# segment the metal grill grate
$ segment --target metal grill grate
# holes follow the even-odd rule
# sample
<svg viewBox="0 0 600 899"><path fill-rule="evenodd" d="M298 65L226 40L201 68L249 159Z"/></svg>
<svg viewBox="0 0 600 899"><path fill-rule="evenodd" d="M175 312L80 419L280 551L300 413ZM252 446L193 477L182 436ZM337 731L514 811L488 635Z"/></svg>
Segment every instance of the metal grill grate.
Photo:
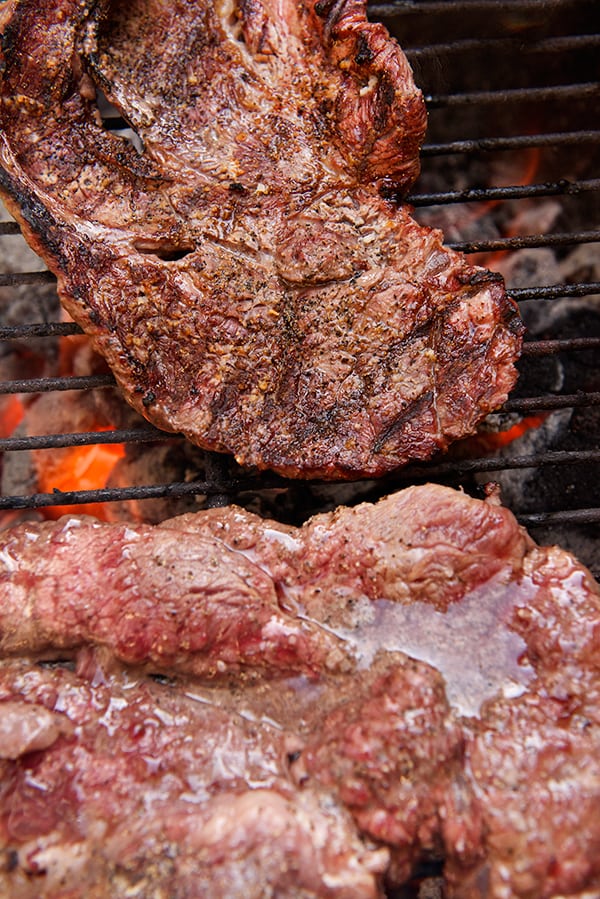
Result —
<svg viewBox="0 0 600 899"><path fill-rule="evenodd" d="M593 128L599 95L597 51L600 35L589 33L595 0L464 0L450 4L429 0L410 0L370 6L371 18L383 20L405 48L426 98L430 116L429 138L423 149L423 174L410 199L418 216L443 207L485 210L493 203L500 214L505 205L554 197L562 206L558 231L515 235L449 236L447 244L468 254L550 249L559 254L587 245L600 252L600 229L592 215L600 188L597 165L600 130ZM584 548L597 537L600 523L600 496L595 488L586 491L586 506L554 508L547 501L544 478L553 478L556 470L597 472L588 482L596 484L600 445L592 440L585 446L527 451L516 441L503 451L437 460L427 465L411 466L372 487L372 497L413 481L435 479L474 491L481 489L482 477L504 471L535 469L542 473L537 508L511 504L518 517L530 527L547 527L540 537L554 537L554 526L561 526L560 541L593 567L597 564ZM49 494L0 495L0 509L34 509L47 506L206 494L212 504L234 501L239 494L274 488L293 491L296 485L272 474L255 475L223 465L217 456L197 480ZM9 435L0 441L1 453L112 443L141 444L161 439L184 440L149 428L116 429L111 431L62 433L26 437ZM515 392L502 411L530 415L558 409L590 409L592 416L600 404L600 383L571 390L538 390L525 365ZM528 339L522 359L530 363L581 356L599 365L600 335L587 332ZM585 277L549 284L509 285L510 292L525 311L532 306L600 296L600 281ZM0 394L84 390L111 387L115 381L109 374L84 377L31 378L0 383ZM481 171L493 172L493 162L534 149L540 153L542 178L523 184L481 183ZM82 333L76 325L52 321L0 327L0 340L24 342ZM49 272L25 271L0 274L0 287L9 289L47 285L55 280ZM0 222L0 243L20 233L15 222ZM107 126L121 129L124 123L116 118Z"/></svg>

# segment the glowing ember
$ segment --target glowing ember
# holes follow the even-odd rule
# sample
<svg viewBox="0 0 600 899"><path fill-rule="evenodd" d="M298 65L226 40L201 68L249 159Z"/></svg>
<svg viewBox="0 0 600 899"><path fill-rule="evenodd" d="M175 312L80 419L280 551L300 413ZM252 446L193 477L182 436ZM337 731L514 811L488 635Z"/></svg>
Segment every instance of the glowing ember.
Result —
<svg viewBox="0 0 600 899"><path fill-rule="evenodd" d="M110 444L75 447L64 449L41 461L42 453L36 454L40 492L50 493L57 489L63 492L95 490L105 487L117 461L125 456L125 447L121 444ZM72 506L54 506L44 509L45 517L57 518L64 514L89 514L103 520L108 520L107 507L102 502ZM97 428L99 432L109 428Z"/></svg>
<svg viewBox="0 0 600 899"><path fill-rule="evenodd" d="M495 433L486 433L479 435L478 439L482 447L487 446L490 451L500 448L509 444L521 437L530 430L538 427L543 423L548 414L523 417L521 421L506 430Z"/></svg>
<svg viewBox="0 0 600 899"><path fill-rule="evenodd" d="M541 152L539 148L533 147L519 152L518 157L519 170L515 170L515 162L507 163L505 168L496 164L494 183L497 187L506 187L516 184L524 186L532 184L539 170L541 159ZM483 252L471 255L471 259L477 264L482 265L493 270L499 269L501 263L512 250L497 250L493 252ZM502 231L502 236L507 238L522 236L518 215L516 213ZM501 205L502 201L495 199L478 204L475 218L479 219L487 215L495 208Z"/></svg>
<svg viewBox="0 0 600 899"><path fill-rule="evenodd" d="M482 455L491 455L516 441L528 432L541 426L550 413L543 413L539 415L526 416L510 427L505 430L491 431L482 430L477 434L460 442L452 448L450 453L453 458L472 458Z"/></svg>
<svg viewBox="0 0 600 899"><path fill-rule="evenodd" d="M35 450L25 453L19 452L1 460L5 492L17 495L23 493L44 494L95 491L106 487L115 466L126 454L124 444L97 444L93 445ZM83 396L70 391L61 396L43 392L25 399L17 394L0 398L0 437L23 436L77 432L107 432L115 427L110 403L91 392ZM58 345L58 358L50 374L64 376L87 375L106 370L104 361L94 353L88 338L81 335L60 337ZM39 509L40 516L55 519L64 514L90 514L104 521L110 518L109 505L101 503L50 506ZM39 368L36 358L20 350L14 357L15 370L8 373L11 379L22 376L46 376L48 371ZM63 313L63 320L69 320Z"/></svg>

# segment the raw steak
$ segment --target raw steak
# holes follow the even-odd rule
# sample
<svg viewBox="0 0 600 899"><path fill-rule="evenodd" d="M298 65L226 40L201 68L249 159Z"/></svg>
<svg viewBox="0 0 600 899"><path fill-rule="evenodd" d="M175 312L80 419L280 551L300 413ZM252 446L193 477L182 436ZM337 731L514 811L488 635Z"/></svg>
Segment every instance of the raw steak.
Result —
<svg viewBox="0 0 600 899"><path fill-rule="evenodd" d="M47 670L21 662L0 667L0 727L10 735L0 744L1 799L0 838L6 862L0 869L1 894L14 899L75 899L119 899L132 896L157 899L299 897L342 897L346 899L372 899L379 895L377 877L387 864L387 852L364 844L345 809L320 787L298 790L289 773L289 738L280 728L250 721L242 715L221 710L189 687L178 690L120 672L105 673L88 654L79 660L79 671ZM17 729L20 740L9 737Z"/></svg>
<svg viewBox="0 0 600 899"><path fill-rule="evenodd" d="M381 501L317 516L296 529L231 508L185 515L158 526L130 526L70 518L55 523L25 524L2 535L0 587L0 725L4 762L0 831L7 852L6 889L31 883L32 864L39 864L35 895L53 896L58 877L75 884L69 896L124 894L139 879L142 896L152 876L168 896L223 895L223 884L244 882L248 895L377 896L380 886L406 883L423 860L442 859L448 897L491 899L595 895L600 889L600 593L589 572L559 548L539 548L493 498L482 502L438 485L409 488ZM92 894L76 879L92 857L98 893ZM274 825L262 826L263 802ZM138 737L137 718L150 721Z"/></svg>
<svg viewBox="0 0 600 899"><path fill-rule="evenodd" d="M288 476L342 478L384 474L411 459L423 459L474 429L485 414L502 404L514 382L523 326L500 278L442 246L442 233L416 225L407 208L384 198L391 191L406 191L418 173L418 152L425 128L424 104L403 53L381 25L367 22L362 0L215 2L144 0L125 2L6 0L0 13L3 32L0 86L0 189L29 241L57 276L62 303L107 359L129 403L159 427L182 432L202 447L233 453L241 464L273 469ZM137 146L103 128L97 104L98 86L137 133Z"/></svg>

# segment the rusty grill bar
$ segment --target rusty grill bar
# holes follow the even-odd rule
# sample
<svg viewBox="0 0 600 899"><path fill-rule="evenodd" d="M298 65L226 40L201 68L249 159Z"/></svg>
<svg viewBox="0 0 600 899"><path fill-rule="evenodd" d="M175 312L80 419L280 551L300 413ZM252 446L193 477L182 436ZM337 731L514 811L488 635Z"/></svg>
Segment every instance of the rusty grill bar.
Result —
<svg viewBox="0 0 600 899"><path fill-rule="evenodd" d="M531 61L550 53L555 57L591 54L600 44L600 34L539 34L540 25L531 25L529 42L521 33L503 33L508 13L519 13L524 22L562 15L567 24L574 15L594 11L591 0L460 0L452 4L430 0L401 0L394 4L371 4L370 17L382 19L404 45L403 30L409 31L407 56L418 69L417 78L424 90L430 116L467 113L474 108L498 108L502 122L497 134L445 133L443 123L436 127L422 150L423 170L458 156L467 171L471 158L536 149L563 153L577 150L593 159L600 144L600 129L586 127L595 120L599 88L594 70L582 74L580 69L557 84L535 84L545 73L533 63L532 84L467 86L439 88L439 71L447 72L469 52L499 54L526 53ZM199 480L79 491L0 496L1 510L38 509L44 507L155 498L206 495L208 506L234 501L240 494L274 488L294 490L297 484L275 475L249 473L240 469L233 477L217 455ZM600 447L531 452L521 450L518 440L506 451L467 458L448 458L406 468L376 484L375 495L417 481L433 478L472 490L471 475L510 470L584 466L592 470L600 461ZM502 203L551 197L581 200L600 191L600 182L593 165L577 176L561 171L548 181L503 185L469 183L466 187L432 189L426 179L419 182L409 200L417 212L439 206ZM182 435L169 435L150 426L98 432L75 432L30 436L10 436L0 440L1 453L117 443L136 445L158 441L183 441ZM447 241L448 245L467 254L553 248L557 250L598 243L600 253L600 229L595 221L567 229L524 235ZM586 528L591 540L599 533L600 495L590 495L588 508L545 509L542 494L539 511L512 510L530 528L553 526ZM501 413L529 414L559 409L599 408L600 391L535 392L529 395L510 396ZM544 284L522 287L509 285L509 293L521 304L600 296L600 281L582 278L573 283ZM33 378L0 382L0 394L99 389L115 385L111 374L82 377ZM552 359L566 354L599 353L600 336L583 334L548 339L529 339L524 345L523 360ZM427 25L425 40L419 40L419 20L448 19L450 6L454 20L464 29L470 15L499 16L496 33L479 36L457 33L454 39L430 37ZM23 341L81 334L81 328L71 323L48 321L0 327L0 341ZM550 118L531 134L524 133L520 120L505 126L513 108L543 109L546 104L562 108L573 104L577 113L569 123L566 114ZM47 270L0 273L0 287L16 288L56 282ZM15 222L0 222L0 239L20 234ZM115 131L127 126L123 119L106 118L105 126Z"/></svg>

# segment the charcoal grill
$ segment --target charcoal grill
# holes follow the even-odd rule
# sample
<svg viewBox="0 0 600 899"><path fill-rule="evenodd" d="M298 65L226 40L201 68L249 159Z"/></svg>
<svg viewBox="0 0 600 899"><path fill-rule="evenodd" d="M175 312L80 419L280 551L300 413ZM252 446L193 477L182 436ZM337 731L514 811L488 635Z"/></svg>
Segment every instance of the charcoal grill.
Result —
<svg viewBox="0 0 600 899"><path fill-rule="evenodd" d="M491 266L518 251L543 252L552 249L558 263L578 247L589 247L588 262L553 283L542 283L521 281L507 283L530 329L521 362L519 383L499 416L489 416L488 430L562 410L565 429L560 438L550 437L544 446L520 437L509 444L483 451L480 444L464 444L444 458L405 469L381 481L356 483L356 498L371 499L410 483L435 480L481 496L486 481L500 481L504 493L511 477L517 478L504 500L540 542L557 542L574 552L599 575L600 482L600 283L590 261L600 256L600 229L597 222L599 130L591 127L597 119L599 34L590 33L596 0L402 0L370 6L370 18L383 21L404 47L426 97L429 114L428 139L422 154L422 174L409 199L422 222L444 222L448 244ZM33 510L45 507L193 496L206 496L206 505L218 505L250 498L266 490L287 496L297 522L319 510L320 499L331 506L336 494L267 474L244 471L222 456L209 454L200 474L187 480L62 493L1 494L0 510ZM66 431L35 436L10 435L0 441L2 454L96 444L125 443L130 449L165 437L151 427L95 432ZM109 374L32 378L0 382L0 394L22 394L105 389L115 383ZM39 319L0 327L0 341L26 343L80 333L78 326L56 320L43 322ZM511 224L524 202L535 219L535 205L552 197L557 204L552 227L511 235ZM54 281L47 271L15 271L0 276L0 288L33 291ZM536 151L537 169L527 183L518 183L520 159ZM1 243L19 232L15 222L1 222ZM513 183L498 178L497 171L510 172L515 159ZM107 116L106 127L118 130L124 124ZM344 486L343 502L354 501L350 484ZM560 306L564 314L553 328L553 310ZM551 378L559 365L562 375Z"/></svg>

